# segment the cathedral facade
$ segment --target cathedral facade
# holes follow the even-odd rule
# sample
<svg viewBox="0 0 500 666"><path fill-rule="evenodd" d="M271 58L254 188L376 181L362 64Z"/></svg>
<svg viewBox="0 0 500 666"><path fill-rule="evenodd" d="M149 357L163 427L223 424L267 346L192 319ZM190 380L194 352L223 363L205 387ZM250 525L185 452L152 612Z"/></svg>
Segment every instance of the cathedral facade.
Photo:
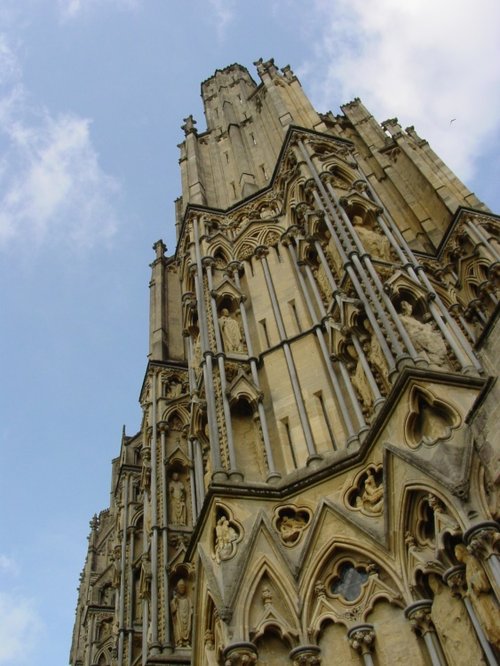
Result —
<svg viewBox="0 0 500 666"><path fill-rule="evenodd" d="M73 666L193 665L198 666L290 665L493 666L500 655L498 528L500 390L495 381L499 369L498 280L500 261L500 220L462 184L411 126L404 130L394 118L379 125L358 98L342 107L340 115L316 113L291 69L260 60L255 64L259 83L238 63L218 71L201 85L207 129L199 132L192 115L184 120L180 159L183 195L176 202L177 248L170 256L161 240L155 243L152 267L149 359L140 396L143 415L139 433L122 437L120 452L112 464L111 506L92 519L88 552L81 577L70 661Z"/></svg>

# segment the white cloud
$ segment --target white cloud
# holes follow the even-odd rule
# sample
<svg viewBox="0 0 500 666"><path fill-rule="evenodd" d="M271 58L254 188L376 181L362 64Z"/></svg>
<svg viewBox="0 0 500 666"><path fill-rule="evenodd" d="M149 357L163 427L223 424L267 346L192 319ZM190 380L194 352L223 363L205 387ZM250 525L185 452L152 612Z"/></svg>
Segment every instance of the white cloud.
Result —
<svg viewBox="0 0 500 666"><path fill-rule="evenodd" d="M211 6L213 13L213 20L216 26L217 35L220 41L223 39L227 28L234 18L235 14L235 0L209 0L209 5Z"/></svg>
<svg viewBox="0 0 500 666"><path fill-rule="evenodd" d="M304 65L299 75L312 86L312 95L317 109L331 108L333 99L343 103L359 96L379 121L398 115L403 126L413 124L420 135L430 141L434 149L464 178L469 178L474 170L474 159L479 149L499 127L500 85L500 43L496 30L500 22L500 4L494 0L478 0L472 5L466 0L335 0L315 0L306 26L315 42L314 57Z"/></svg>
<svg viewBox="0 0 500 666"><path fill-rule="evenodd" d="M139 4L139 0L58 0L58 5L61 19L64 21L74 19L88 12L104 6L112 6L112 7L124 10L128 10L137 8Z"/></svg>
<svg viewBox="0 0 500 666"><path fill-rule="evenodd" d="M42 623L32 601L16 595L0 592L0 664L10 665L16 663L31 663L30 657L37 642L42 628Z"/></svg>
<svg viewBox="0 0 500 666"><path fill-rule="evenodd" d="M17 563L11 558L5 555L0 553L0 574L4 574L17 575L19 571Z"/></svg>
<svg viewBox="0 0 500 666"><path fill-rule="evenodd" d="M0 98L0 142L3 154L0 164L0 246L15 239L34 244L64 241L81 247L91 245L111 236L117 227L112 205L112 198L117 189L117 183L103 171L91 140L89 120L69 113L52 116L48 110L34 106L23 84L15 56L9 49L5 39L0 39L0 51L6 54L7 65L0 67L0 81L3 85Z"/></svg>

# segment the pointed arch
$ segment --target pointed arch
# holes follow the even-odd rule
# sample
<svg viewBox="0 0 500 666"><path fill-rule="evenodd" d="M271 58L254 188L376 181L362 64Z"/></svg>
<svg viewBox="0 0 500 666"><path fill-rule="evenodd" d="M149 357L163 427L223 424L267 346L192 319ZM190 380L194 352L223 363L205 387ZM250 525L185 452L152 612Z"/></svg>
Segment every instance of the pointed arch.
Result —
<svg viewBox="0 0 500 666"><path fill-rule="evenodd" d="M281 638L287 641L291 648L299 635L299 617L293 601L296 597L295 585L290 577L287 587L281 568L280 571L262 554L255 562L251 568L246 579L249 583L240 591L240 601L236 600L235 608L241 608L239 620L243 629L245 640L255 640L264 635L268 629L273 628ZM270 603L256 601L257 594L261 593L264 586L271 587L271 599Z"/></svg>

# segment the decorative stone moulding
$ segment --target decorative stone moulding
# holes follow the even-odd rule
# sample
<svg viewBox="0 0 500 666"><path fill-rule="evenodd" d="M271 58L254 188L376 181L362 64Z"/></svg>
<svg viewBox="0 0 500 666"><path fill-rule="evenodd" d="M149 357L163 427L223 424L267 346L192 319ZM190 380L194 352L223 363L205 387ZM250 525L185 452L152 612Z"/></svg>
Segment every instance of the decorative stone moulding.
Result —
<svg viewBox="0 0 500 666"><path fill-rule="evenodd" d="M273 523L275 528L279 534L282 541L286 546L293 546L297 545L310 522L311 518L311 511L305 507L297 507L293 505L286 505L276 508Z"/></svg>
<svg viewBox="0 0 500 666"><path fill-rule="evenodd" d="M407 445L412 449L416 449L423 445L430 447L435 445L440 441L448 440L455 429L459 428L461 421L458 411L449 403L437 397L427 388L414 384L410 390L409 397L409 410L405 420L404 432Z"/></svg>

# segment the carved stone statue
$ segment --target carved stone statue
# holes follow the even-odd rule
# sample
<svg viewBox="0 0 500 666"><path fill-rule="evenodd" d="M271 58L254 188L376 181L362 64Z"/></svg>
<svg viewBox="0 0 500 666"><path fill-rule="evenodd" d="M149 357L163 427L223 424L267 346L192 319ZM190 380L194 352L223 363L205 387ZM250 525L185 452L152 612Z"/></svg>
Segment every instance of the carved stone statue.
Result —
<svg viewBox="0 0 500 666"><path fill-rule="evenodd" d="M174 380L167 383L166 393L166 397L172 399L180 396L182 392L182 383Z"/></svg>
<svg viewBox="0 0 500 666"><path fill-rule="evenodd" d="M475 639L474 632L465 608L463 604L453 599L448 589L435 574L430 574L429 579L429 585L433 593L433 601L431 611L431 618L438 634L442 646L449 663L458 666L468 666L472 664L479 666L486 666L480 647Z"/></svg>
<svg viewBox="0 0 500 666"><path fill-rule="evenodd" d="M112 586L115 588L119 588L121 579L121 549L119 545L114 548L111 558L113 565Z"/></svg>
<svg viewBox="0 0 500 666"><path fill-rule="evenodd" d="M363 485L363 489L360 495L356 499L356 507L363 509L368 513L375 515L379 515L382 511L383 505L383 488L382 484L377 484L376 480L371 469L368 470L366 478Z"/></svg>
<svg viewBox="0 0 500 666"><path fill-rule="evenodd" d="M190 647L190 640L193 610L191 601L188 595L187 588L185 581L181 578L177 583L174 592L170 605L174 632L175 647Z"/></svg>
<svg viewBox="0 0 500 666"><path fill-rule="evenodd" d="M363 412L368 412L372 406L373 400L372 393L367 380L363 369L360 360L358 359L355 370L352 376L352 383L357 391L362 403Z"/></svg>
<svg viewBox="0 0 500 666"><path fill-rule="evenodd" d="M332 292L332 288L329 281L324 267L321 261L315 271L315 275L323 301L326 303L331 296Z"/></svg>
<svg viewBox="0 0 500 666"><path fill-rule="evenodd" d="M391 262L391 253L390 244L387 238L381 234L364 225L363 218L356 214L353 218L352 222L366 252L372 256L382 259L384 261Z"/></svg>
<svg viewBox="0 0 500 666"><path fill-rule="evenodd" d="M171 511L171 523L178 525L186 525L187 520L186 492L184 484L182 480L180 480L178 472L173 472L169 487L169 491Z"/></svg>
<svg viewBox="0 0 500 666"><path fill-rule="evenodd" d="M221 516L217 522L215 530L215 558L217 563L221 563L219 561L228 559L234 555L236 548L236 542L238 535L232 526L230 526L229 521L226 516Z"/></svg>
<svg viewBox="0 0 500 666"><path fill-rule="evenodd" d="M447 365L447 349L439 333L428 323L422 323L413 316L413 309L411 304L406 301L402 301L400 318L408 333L418 353L423 353L427 358L431 366L441 367Z"/></svg>
<svg viewBox="0 0 500 666"><path fill-rule="evenodd" d="M285 515L282 519L279 525L279 529L282 540L287 544L291 544L297 541L302 531L307 524L305 519L299 516L294 517Z"/></svg>
<svg viewBox="0 0 500 666"><path fill-rule="evenodd" d="M500 650L500 625L498 621L499 615L499 608L492 594L492 590L491 585L480 563L467 549L464 544L458 544L455 548L455 555L458 561L465 565L465 569L467 588L467 595L470 599L476 614L490 643Z"/></svg>
<svg viewBox="0 0 500 666"><path fill-rule="evenodd" d="M142 554L141 559L141 570L139 584L139 595L141 599L149 599L150 597L152 574L151 563L148 552Z"/></svg>
<svg viewBox="0 0 500 666"><path fill-rule="evenodd" d="M199 370L202 358L201 349L201 337L199 333L194 337L193 346L193 352L191 362L196 374Z"/></svg>
<svg viewBox="0 0 500 666"><path fill-rule="evenodd" d="M224 308L221 312L221 315L218 320L221 332L224 350L227 352L243 352L243 345L240 328L238 322L230 316L228 309Z"/></svg>
<svg viewBox="0 0 500 666"><path fill-rule="evenodd" d="M385 390L390 390L390 382L387 361L375 334L372 333L367 353L368 358L375 374Z"/></svg>

